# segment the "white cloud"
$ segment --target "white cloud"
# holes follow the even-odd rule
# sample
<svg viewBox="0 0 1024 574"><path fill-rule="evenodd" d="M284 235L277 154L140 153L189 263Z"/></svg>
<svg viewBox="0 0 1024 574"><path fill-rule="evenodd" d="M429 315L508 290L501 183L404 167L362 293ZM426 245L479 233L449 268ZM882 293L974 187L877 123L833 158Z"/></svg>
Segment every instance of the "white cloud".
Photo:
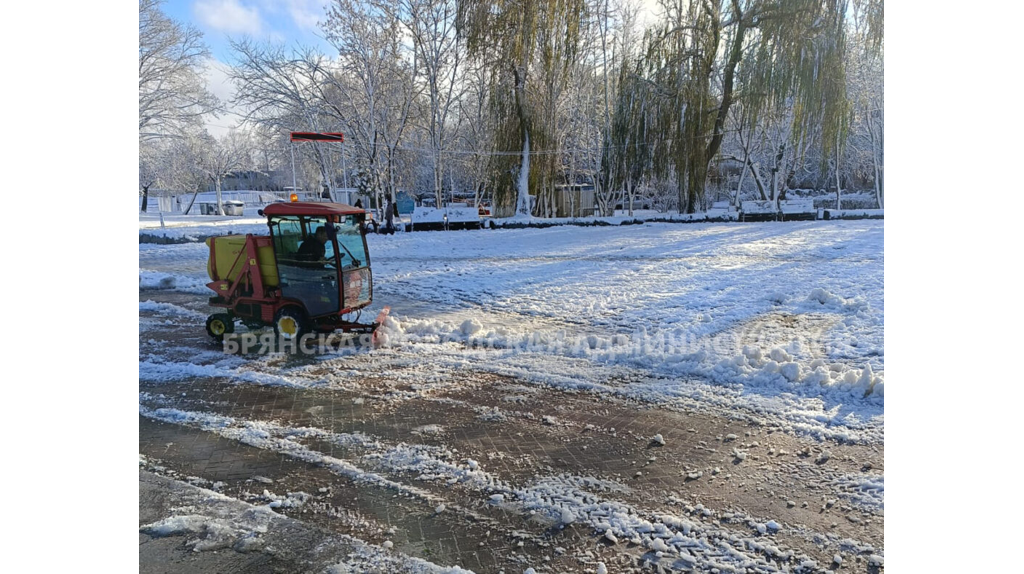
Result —
<svg viewBox="0 0 1024 574"><path fill-rule="evenodd" d="M325 19L326 15L324 5L326 0L259 0L265 14L272 14L283 18L287 14L297 29L315 32L319 31L318 22Z"/></svg>
<svg viewBox="0 0 1024 574"><path fill-rule="evenodd" d="M315 31L318 30L318 21L325 19L323 0L287 0L288 10L297 27Z"/></svg>
<svg viewBox="0 0 1024 574"><path fill-rule="evenodd" d="M213 58L209 58L206 62L205 78L207 85L207 89L214 95L224 103L234 97L235 93L235 86L229 77L230 67L226 64L219 61Z"/></svg>
<svg viewBox="0 0 1024 574"><path fill-rule="evenodd" d="M230 69L228 65L215 59L211 58L206 61L206 68L204 73L207 89L220 100L226 109L226 113L222 113L219 118L207 117L205 124L209 133L215 137L221 137L237 124L240 110L230 104L230 100L235 96L236 89L228 74Z"/></svg>
<svg viewBox="0 0 1024 574"><path fill-rule="evenodd" d="M262 24L259 9L254 6L245 6L238 0L197 0L193 6L193 10L198 20L209 27L227 33L242 33L256 35L261 34Z"/></svg>

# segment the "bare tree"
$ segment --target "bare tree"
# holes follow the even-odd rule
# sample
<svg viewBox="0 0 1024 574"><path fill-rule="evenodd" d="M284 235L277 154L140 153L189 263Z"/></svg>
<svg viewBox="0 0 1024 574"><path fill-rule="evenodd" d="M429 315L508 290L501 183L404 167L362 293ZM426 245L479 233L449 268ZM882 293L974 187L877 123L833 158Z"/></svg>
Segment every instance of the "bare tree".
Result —
<svg viewBox="0 0 1024 574"><path fill-rule="evenodd" d="M323 55L308 47L287 52L283 47L255 42L249 39L231 43L238 61L229 72L237 87L234 102L245 110L245 120L267 133L277 133L283 136L291 131L334 131L343 125L334 113L323 90L330 73ZM335 167L326 144L318 142L307 142L293 150L313 164L321 182L330 184L333 179L331 175Z"/></svg>
<svg viewBox="0 0 1024 574"><path fill-rule="evenodd" d="M217 214L224 215L221 186L223 177L237 171L249 168L252 164L252 156L249 135L245 132L233 130L218 140L205 131L192 130L173 140L167 152L168 161L166 166L167 178L176 188L193 192L193 198L184 212L188 214L199 192L212 183L216 191L217 203Z"/></svg>
<svg viewBox="0 0 1024 574"><path fill-rule="evenodd" d="M848 82L854 105L853 146L861 156L867 156L871 171L871 176L877 206L882 209L884 198L884 70L881 45L873 44L871 33L872 19L880 16L872 10L880 10L881 6L869 1L859 0L853 2L854 44L850 52L851 60L848 65Z"/></svg>
<svg viewBox="0 0 1024 574"><path fill-rule="evenodd" d="M487 80L487 71L485 67L477 65L469 69L466 80L468 90L458 101L458 126L459 142L464 152L461 156L465 178L472 183L475 205L479 206L489 187L488 183L493 177L489 160L495 149L494 117L489 112L489 88Z"/></svg>
<svg viewBox="0 0 1024 574"><path fill-rule="evenodd" d="M222 197L222 181L223 177L238 171L251 167L252 162L251 143L247 133L239 130L232 130L218 140L214 140L207 148L207 153L203 156L204 161L200 165L215 187L218 215L224 215Z"/></svg>
<svg viewBox="0 0 1024 574"><path fill-rule="evenodd" d="M140 139L153 139L182 133L188 127L198 125L203 115L215 112L219 106L216 98L208 92L202 75L209 52L202 40L202 34L192 26L183 26L166 17L160 9L160 0L139 0L139 127Z"/></svg>
<svg viewBox="0 0 1024 574"><path fill-rule="evenodd" d="M465 47L456 31L457 15L457 0L398 0L399 15L412 38L419 65L415 72L422 83L428 106L425 121L425 127L429 140L433 170L433 183L436 205L442 205L442 190L445 172L446 155L458 126L451 125L457 103L469 88L463 80L465 73Z"/></svg>
<svg viewBox="0 0 1024 574"><path fill-rule="evenodd" d="M179 137L168 140L168 144L164 155L165 161L162 168L163 177L170 188L193 193L192 199L183 212L188 214L193 206L197 196L208 184L208 176L203 167L215 141L205 131L191 130L186 132Z"/></svg>
<svg viewBox="0 0 1024 574"><path fill-rule="evenodd" d="M418 50L409 50L402 38L400 21L396 9L384 3L361 3L354 0L335 0L328 8L327 18L322 27L326 38L338 52L337 68L321 75L326 81L321 95L331 103L330 110L354 131L354 144L362 153L364 177L370 177L372 191L377 194L385 193L392 201L396 200L399 150L410 123L410 117L419 91L412 75L417 66Z"/></svg>
<svg viewBox="0 0 1024 574"><path fill-rule="evenodd" d="M149 191L152 186L156 184L160 176L160 163L164 156L163 150L158 149L154 142L145 141L140 142L139 159L139 185L142 196L140 211L145 213L148 207Z"/></svg>

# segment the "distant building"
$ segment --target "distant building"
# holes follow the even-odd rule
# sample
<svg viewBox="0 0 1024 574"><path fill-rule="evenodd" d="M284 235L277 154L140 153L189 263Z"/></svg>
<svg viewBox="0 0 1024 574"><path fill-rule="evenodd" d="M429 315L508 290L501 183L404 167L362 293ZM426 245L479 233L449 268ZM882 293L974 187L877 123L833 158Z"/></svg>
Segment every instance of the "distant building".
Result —
<svg viewBox="0 0 1024 574"><path fill-rule="evenodd" d="M273 170L268 173L259 171L248 170L230 173L221 178L221 191L238 191L242 190L263 191L284 191L284 187L291 184L290 173L277 170ZM215 191L216 185L211 181L206 187L206 191Z"/></svg>
<svg viewBox="0 0 1024 574"><path fill-rule="evenodd" d="M555 186L556 193L555 200L556 213L554 217L586 217L594 215L596 210L595 189L592 184L561 184Z"/></svg>

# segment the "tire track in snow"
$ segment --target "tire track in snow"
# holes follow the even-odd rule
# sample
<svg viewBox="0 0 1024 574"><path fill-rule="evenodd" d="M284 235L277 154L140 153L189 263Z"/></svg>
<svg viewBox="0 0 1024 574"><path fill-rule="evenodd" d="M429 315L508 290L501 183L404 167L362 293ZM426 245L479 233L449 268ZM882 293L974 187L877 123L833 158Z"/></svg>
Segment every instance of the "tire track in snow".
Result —
<svg viewBox="0 0 1024 574"><path fill-rule="evenodd" d="M402 476L416 475L416 479L459 486L477 493L494 506L534 515L550 527L563 527L579 524L594 531L607 542L614 544L624 540L636 545L642 554L668 569L715 568L725 571L741 571L753 567L765 572L780 572L790 562L809 563L810 557L785 549L762 537L741 535L736 531L701 520L712 516L712 512L700 505L684 507L689 514L681 516L663 511L646 511L585 489L594 485L585 478L563 475L536 477L525 485L518 486L497 478L484 470L479 462L470 459L463 463L452 462L443 450L432 446L401 443L389 446L372 437L327 431L312 427L291 427L263 421L251 421L207 413L165 408L151 409L140 404L140 415L165 422L193 426L255 447L280 453L308 463L322 465L337 474L407 494L429 503L441 505L464 512L478 520L489 520L467 508L473 503L459 505L426 490L393 480L340 459L326 455L300 444L297 439L316 439L368 452L360 458L386 474ZM735 512L718 517L741 525L756 526L754 520Z"/></svg>

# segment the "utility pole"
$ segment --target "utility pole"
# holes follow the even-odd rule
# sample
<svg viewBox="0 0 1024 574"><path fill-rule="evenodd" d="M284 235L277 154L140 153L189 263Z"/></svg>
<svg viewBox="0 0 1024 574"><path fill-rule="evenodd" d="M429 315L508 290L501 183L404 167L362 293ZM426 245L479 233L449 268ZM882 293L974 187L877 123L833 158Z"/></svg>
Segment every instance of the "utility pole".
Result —
<svg viewBox="0 0 1024 574"><path fill-rule="evenodd" d="M296 184L296 173L295 168L294 147L294 143L290 143L290 148L292 167L293 184L292 189L292 193L297 193Z"/></svg>
<svg viewBox="0 0 1024 574"><path fill-rule="evenodd" d="M344 137L342 133L338 132L290 132L290 137L292 153L293 175L293 187L295 187L294 146L294 142L299 141L315 141L338 142L343 145ZM342 159L344 162L344 156L342 153ZM346 177L346 188L347 186L347 175ZM318 196L321 192L317 191Z"/></svg>

